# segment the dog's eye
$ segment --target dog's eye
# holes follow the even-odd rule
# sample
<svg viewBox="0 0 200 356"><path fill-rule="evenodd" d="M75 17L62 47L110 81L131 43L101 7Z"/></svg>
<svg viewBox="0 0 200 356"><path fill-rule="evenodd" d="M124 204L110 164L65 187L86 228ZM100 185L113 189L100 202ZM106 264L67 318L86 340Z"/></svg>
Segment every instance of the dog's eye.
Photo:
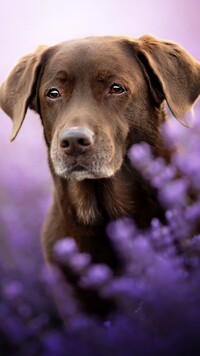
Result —
<svg viewBox="0 0 200 356"><path fill-rule="evenodd" d="M126 90L121 84L115 83L110 87L109 93L112 94L121 94L125 92Z"/></svg>
<svg viewBox="0 0 200 356"><path fill-rule="evenodd" d="M49 90L48 89L47 96L51 99L56 99L60 97L61 96L59 91L57 90L59 89L53 88Z"/></svg>

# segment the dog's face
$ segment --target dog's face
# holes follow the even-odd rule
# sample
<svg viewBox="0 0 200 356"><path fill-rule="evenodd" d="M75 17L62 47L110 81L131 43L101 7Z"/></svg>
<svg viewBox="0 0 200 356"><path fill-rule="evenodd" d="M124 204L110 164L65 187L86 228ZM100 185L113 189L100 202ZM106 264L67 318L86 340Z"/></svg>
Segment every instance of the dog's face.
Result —
<svg viewBox="0 0 200 356"><path fill-rule="evenodd" d="M135 57L126 50L123 41L106 38L104 41L97 39L90 39L82 41L60 44L51 54L44 68L39 86L39 96L40 110L45 132L46 140L50 149L50 156L54 169L59 176L79 180L87 178L106 178L112 176L121 167L125 153L134 142L134 138L130 139L130 135L135 129L135 143L137 139L137 131L140 126L144 140L146 132L152 130L155 126L156 114L152 115L155 110L155 106L152 99L140 65ZM148 134L145 139L148 140Z"/></svg>
<svg viewBox="0 0 200 356"><path fill-rule="evenodd" d="M12 138L15 137L22 124L28 105L40 114L49 151L51 166L57 175L64 178L72 178L76 180L106 178L115 174L121 167L128 149L133 143L140 141L146 141L155 147L158 143L162 106L165 99L176 117L180 119L190 110L192 105L200 93L200 65L180 47L174 44L157 40L153 37L145 36L138 40L116 37L100 37L62 43L52 47L41 47L34 53L22 59L1 87L0 96L1 107L13 118L14 126Z"/></svg>

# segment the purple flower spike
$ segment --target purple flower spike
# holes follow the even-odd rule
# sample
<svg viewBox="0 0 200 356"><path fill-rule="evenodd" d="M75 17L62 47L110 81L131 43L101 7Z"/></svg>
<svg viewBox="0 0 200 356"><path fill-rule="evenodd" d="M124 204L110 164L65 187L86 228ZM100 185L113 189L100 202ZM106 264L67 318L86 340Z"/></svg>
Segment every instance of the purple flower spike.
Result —
<svg viewBox="0 0 200 356"><path fill-rule="evenodd" d="M153 158L150 148L148 144L144 142L141 142L143 143L133 145L131 149L129 151L129 157L134 166L139 169L144 169L145 166L150 164L148 163L151 162Z"/></svg>
<svg viewBox="0 0 200 356"><path fill-rule="evenodd" d="M7 298L11 300L14 300L22 296L24 289L24 288L21 282L17 281L12 281L4 287L4 294L6 297Z"/></svg>
<svg viewBox="0 0 200 356"><path fill-rule="evenodd" d="M75 254L70 256L68 262L67 262L72 270L73 270L78 273L80 273L82 274L90 264L91 262L91 257L89 254L85 253L77 253Z"/></svg>
<svg viewBox="0 0 200 356"><path fill-rule="evenodd" d="M160 191L160 201L166 206L170 208L170 207L175 206L185 206L187 203L187 193L188 183L186 179L182 178L169 182L164 185Z"/></svg>
<svg viewBox="0 0 200 356"><path fill-rule="evenodd" d="M60 263L65 264L69 257L78 252L76 243L74 239L69 237L70 238L64 238L60 240L57 241L54 245L54 256L56 260Z"/></svg>
<svg viewBox="0 0 200 356"><path fill-rule="evenodd" d="M111 278L112 277L112 273L109 267L105 265L101 264L98 264L91 266L87 272L82 278L80 282L80 285L85 288L97 288L101 287L107 283Z"/></svg>

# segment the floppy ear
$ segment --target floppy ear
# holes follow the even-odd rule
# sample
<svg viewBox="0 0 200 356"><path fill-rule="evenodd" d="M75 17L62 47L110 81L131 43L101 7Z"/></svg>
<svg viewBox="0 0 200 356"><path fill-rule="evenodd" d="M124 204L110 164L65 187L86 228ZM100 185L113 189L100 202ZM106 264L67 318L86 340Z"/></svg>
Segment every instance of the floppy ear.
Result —
<svg viewBox="0 0 200 356"><path fill-rule="evenodd" d="M13 121L13 128L11 136L11 142L15 138L22 124L26 114L27 109L30 103L31 98L33 94L33 90L38 76L43 54L47 48L46 46L40 46L38 50L22 58L18 63L13 69L7 78L3 83L0 88L0 105L9 117L10 116Z"/></svg>
<svg viewBox="0 0 200 356"><path fill-rule="evenodd" d="M178 45L174 43L160 40L148 35L145 35L138 39L138 57L145 69L151 82L153 76L153 82L152 86L158 85L160 87L155 90L160 91L160 98L166 99L169 107L175 117L181 121L184 125L188 126L188 115L191 111L194 103L200 94L200 62L197 61L182 48Z"/></svg>

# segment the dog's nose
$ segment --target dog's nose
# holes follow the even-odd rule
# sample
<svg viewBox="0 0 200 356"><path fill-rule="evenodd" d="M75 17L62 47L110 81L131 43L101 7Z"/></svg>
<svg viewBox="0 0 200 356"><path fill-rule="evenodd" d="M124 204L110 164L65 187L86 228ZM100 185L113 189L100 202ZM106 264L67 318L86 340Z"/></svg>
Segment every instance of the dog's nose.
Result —
<svg viewBox="0 0 200 356"><path fill-rule="evenodd" d="M59 136L60 144L61 148L63 149L66 154L73 155L77 155L82 154L89 150L90 150L94 143L94 134L90 129L83 127L72 127L62 131Z"/></svg>

